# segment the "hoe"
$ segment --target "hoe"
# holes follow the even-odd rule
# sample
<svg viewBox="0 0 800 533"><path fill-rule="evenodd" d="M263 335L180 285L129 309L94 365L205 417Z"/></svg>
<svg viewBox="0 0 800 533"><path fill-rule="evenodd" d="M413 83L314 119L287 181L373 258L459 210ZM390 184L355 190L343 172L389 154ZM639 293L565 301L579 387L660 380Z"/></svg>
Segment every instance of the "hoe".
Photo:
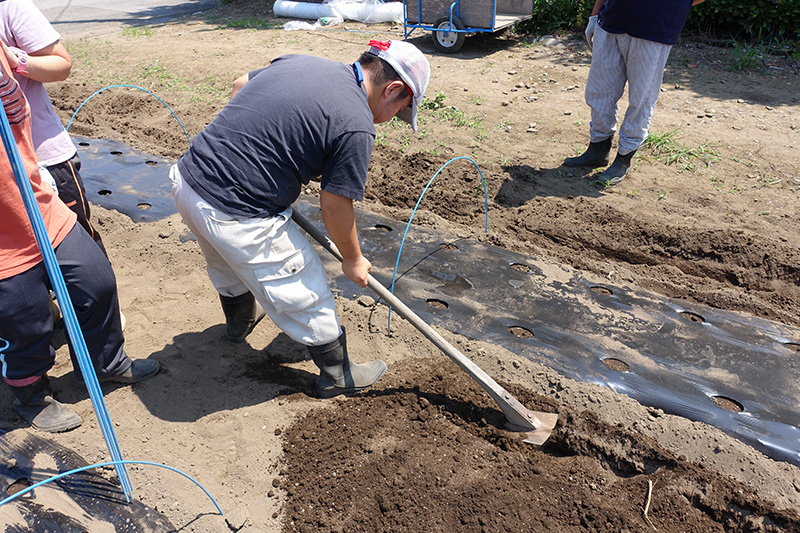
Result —
<svg viewBox="0 0 800 533"><path fill-rule="evenodd" d="M403 317L407 320L449 357L487 392L501 409L506 418L506 428L511 431L522 433L523 442L538 445L543 444L550 435L557 422L558 414L533 411L529 410L473 362L454 347L371 275L368 275L368 286L393 307ZM292 219L306 232L340 261L342 257L336 246L329 238L295 210L293 210Z"/></svg>

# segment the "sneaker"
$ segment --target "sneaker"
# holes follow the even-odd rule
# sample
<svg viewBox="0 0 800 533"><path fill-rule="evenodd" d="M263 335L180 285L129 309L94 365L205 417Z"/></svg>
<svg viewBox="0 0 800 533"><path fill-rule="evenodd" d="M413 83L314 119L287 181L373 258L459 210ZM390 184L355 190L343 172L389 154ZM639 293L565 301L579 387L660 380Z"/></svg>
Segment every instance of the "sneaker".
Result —
<svg viewBox="0 0 800 533"><path fill-rule="evenodd" d="M138 359L132 361L131 366L124 372L115 376L109 376L99 379L100 383L110 382L128 384L136 383L144 380L156 374L160 369L160 365L158 361L150 359Z"/></svg>

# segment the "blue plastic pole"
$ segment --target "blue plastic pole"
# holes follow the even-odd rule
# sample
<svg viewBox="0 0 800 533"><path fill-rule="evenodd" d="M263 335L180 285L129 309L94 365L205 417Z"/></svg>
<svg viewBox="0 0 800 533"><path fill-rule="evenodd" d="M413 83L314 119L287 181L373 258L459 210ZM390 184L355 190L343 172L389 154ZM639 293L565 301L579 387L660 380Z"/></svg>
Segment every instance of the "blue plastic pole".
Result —
<svg viewBox="0 0 800 533"><path fill-rule="evenodd" d="M2 112L0 116L0 134L18 186L39 247L43 257L45 266L57 299L61 307L66 326L96 415L109 451L115 463L115 468L127 501L131 502L133 498L132 488L124 465L119 446L88 351L86 344L53 249L51 244L26 171L17 148L6 113Z"/></svg>

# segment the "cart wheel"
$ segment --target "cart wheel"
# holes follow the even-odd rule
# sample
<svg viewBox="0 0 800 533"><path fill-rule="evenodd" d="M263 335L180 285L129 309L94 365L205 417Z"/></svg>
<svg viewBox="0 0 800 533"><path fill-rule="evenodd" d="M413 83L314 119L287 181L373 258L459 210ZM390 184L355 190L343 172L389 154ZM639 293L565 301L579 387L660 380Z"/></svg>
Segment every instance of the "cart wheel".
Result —
<svg viewBox="0 0 800 533"><path fill-rule="evenodd" d="M448 53L454 53L461 49L465 41L465 33L450 31L450 21L449 17L441 17L434 25L435 30L432 33L432 37L435 48L441 52ZM452 22L455 29L460 30L464 30L464 25L457 17L453 17Z"/></svg>

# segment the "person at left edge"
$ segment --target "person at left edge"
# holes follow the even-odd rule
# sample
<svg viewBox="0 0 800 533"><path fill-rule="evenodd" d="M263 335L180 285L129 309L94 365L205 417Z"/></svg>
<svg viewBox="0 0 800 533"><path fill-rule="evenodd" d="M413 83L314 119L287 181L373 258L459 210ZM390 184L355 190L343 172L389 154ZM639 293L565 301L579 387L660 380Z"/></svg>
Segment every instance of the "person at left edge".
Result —
<svg viewBox="0 0 800 533"><path fill-rule="evenodd" d="M37 429L49 432L67 431L81 425L81 417L70 408L56 400L47 372L54 364L55 352L49 341L54 327L50 304L50 281L7 153L4 148L0 153L0 373L16 398L12 405L20 417ZM11 52L0 42L0 98L41 215L85 339L88 352L100 382L135 383L155 375L160 367L158 361L147 359L131 360L125 352L114 273L108 259L81 225L76 223L76 216L58 197L50 185L42 180L31 138L29 106L12 74L7 57ZM79 370L71 343L70 350L74 368Z"/></svg>

